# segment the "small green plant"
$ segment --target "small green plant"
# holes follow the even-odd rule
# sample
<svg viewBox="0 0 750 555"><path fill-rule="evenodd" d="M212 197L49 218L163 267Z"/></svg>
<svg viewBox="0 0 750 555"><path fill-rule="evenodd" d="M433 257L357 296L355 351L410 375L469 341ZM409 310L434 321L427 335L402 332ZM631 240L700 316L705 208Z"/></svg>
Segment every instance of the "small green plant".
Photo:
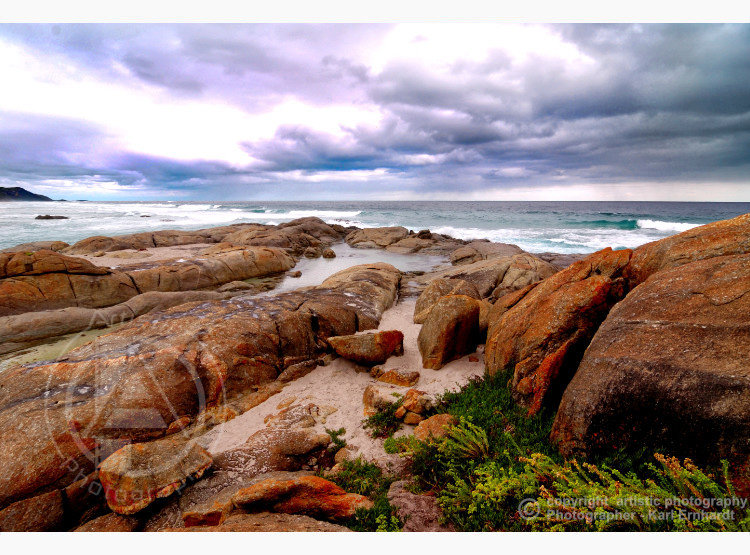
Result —
<svg viewBox="0 0 750 555"><path fill-rule="evenodd" d="M375 438L383 438L391 436L402 427L402 422L394 415L402 403L401 399L389 404L374 414L363 420L363 427L370 431L370 435Z"/></svg>
<svg viewBox="0 0 750 555"><path fill-rule="evenodd" d="M390 515L390 519L386 514L382 513L376 517L377 528L376 531L379 532L396 532L401 531L401 523L397 516L393 514Z"/></svg>
<svg viewBox="0 0 750 555"><path fill-rule="evenodd" d="M459 424L450 428L441 446L444 451L449 457L460 458L468 458L486 460L490 455L490 450L487 435L483 429L471 423L472 422L462 416Z"/></svg>
<svg viewBox="0 0 750 555"><path fill-rule="evenodd" d="M398 437L389 436L384 442L384 449L387 454L395 454L410 455L417 446L418 440L412 435L406 435Z"/></svg>
<svg viewBox="0 0 750 555"><path fill-rule="evenodd" d="M333 430L328 428L325 428L326 433L331 437L331 441L333 449L337 451L342 448L346 447L347 443L346 440L341 438L347 431L343 427L337 430Z"/></svg>
<svg viewBox="0 0 750 555"><path fill-rule="evenodd" d="M358 509L353 517L345 524L351 529L357 531L397 531L401 529L401 523L396 513L396 509L389 504L387 497L388 490L395 479L383 474L382 470L376 465L358 458L351 461L345 461L341 463L341 470L328 478L347 492L361 494L373 500L373 507L369 509Z"/></svg>

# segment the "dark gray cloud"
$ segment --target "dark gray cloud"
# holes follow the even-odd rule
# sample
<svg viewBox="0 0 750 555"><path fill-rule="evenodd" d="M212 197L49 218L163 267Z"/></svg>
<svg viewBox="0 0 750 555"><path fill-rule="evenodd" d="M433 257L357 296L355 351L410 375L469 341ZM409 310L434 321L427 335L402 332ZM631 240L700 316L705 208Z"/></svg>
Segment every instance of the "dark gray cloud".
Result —
<svg viewBox="0 0 750 555"><path fill-rule="evenodd" d="M371 172L371 181L387 192L476 191L506 187L656 181L746 183L750 163L750 25L555 25L547 31L574 53L567 57L532 52L520 58L501 46L489 44L483 54L425 61L400 51L377 55L393 29L386 25L2 25L0 37L54 63L69 64L94 78L124 86L156 88L165 97L223 104L253 115L264 115L289 98L313 107L346 106L378 111L378 124L342 120L338 133L307 123L281 123L269 136L239 141L254 162L242 166L223 160L185 160L128 151L105 123L7 113L0 115L0 180L30 183L58 178L108 181L152 191L184 192L186 198L265 196L341 192L357 196L363 189L361 176ZM357 178L347 185L347 171Z"/></svg>

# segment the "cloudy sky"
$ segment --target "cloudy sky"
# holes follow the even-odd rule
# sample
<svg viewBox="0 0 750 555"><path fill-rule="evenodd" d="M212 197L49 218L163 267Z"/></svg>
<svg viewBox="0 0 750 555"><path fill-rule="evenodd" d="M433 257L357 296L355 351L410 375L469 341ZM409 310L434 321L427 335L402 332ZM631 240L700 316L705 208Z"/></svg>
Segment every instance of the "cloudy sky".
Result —
<svg viewBox="0 0 750 555"><path fill-rule="evenodd" d="M750 25L620 25L444 24L414 25L316 24L248 25L0 25L0 186L21 186L56 198L228 200L260 199L659 200L750 200Z"/></svg>

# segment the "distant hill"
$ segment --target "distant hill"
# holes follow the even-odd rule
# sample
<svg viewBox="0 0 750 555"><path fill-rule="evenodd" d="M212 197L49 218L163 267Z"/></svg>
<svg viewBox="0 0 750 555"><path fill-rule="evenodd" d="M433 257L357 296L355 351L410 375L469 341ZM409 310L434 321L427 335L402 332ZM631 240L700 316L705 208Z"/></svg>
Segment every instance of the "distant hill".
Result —
<svg viewBox="0 0 750 555"><path fill-rule="evenodd" d="M32 193L20 187L16 187L10 188L0 187L0 202L5 201L52 201L53 199L43 195Z"/></svg>

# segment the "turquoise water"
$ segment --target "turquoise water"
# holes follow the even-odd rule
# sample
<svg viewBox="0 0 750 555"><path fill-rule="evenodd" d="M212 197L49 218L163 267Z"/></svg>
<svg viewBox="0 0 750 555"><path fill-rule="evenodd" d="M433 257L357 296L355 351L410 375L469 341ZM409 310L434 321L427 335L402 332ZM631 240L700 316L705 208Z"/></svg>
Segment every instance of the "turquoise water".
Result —
<svg viewBox="0 0 750 555"><path fill-rule="evenodd" d="M305 216L317 216L330 223L368 227L399 225L415 230L426 229L464 239L485 238L495 241L514 243L531 252L592 252L608 246L615 248L633 247L700 225L750 212L750 203L582 202L319 202L217 202L101 202L3 203L0 207L0 249L30 241L56 239L71 243L92 235L112 235L162 229L195 229L243 222L278 223ZM40 221L33 219L38 214L64 215L71 219Z"/></svg>

